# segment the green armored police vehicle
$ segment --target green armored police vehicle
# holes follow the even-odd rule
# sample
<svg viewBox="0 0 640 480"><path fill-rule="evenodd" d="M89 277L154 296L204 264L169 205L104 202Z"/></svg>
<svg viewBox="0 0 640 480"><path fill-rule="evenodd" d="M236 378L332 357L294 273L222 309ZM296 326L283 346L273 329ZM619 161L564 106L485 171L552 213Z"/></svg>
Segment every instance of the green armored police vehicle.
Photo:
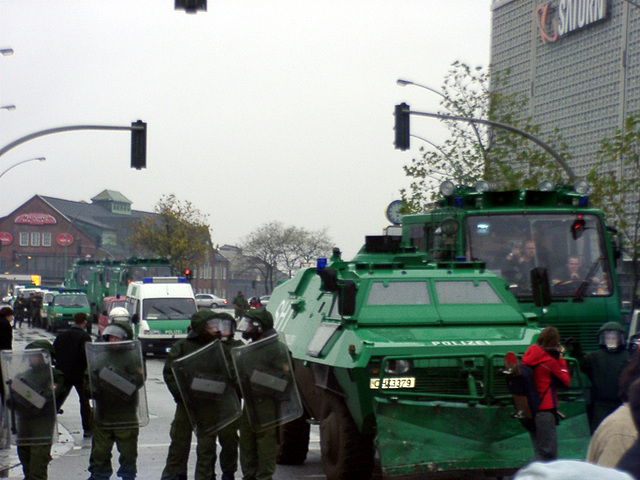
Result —
<svg viewBox="0 0 640 480"><path fill-rule="evenodd" d="M383 478L458 478L476 474L507 475L534 458L529 433L511 416L515 409L502 372L504 355L510 350L522 355L540 332L536 315L521 308L505 280L486 268L484 262L444 256L438 261L398 235L368 236L364 246L352 261L343 261L337 248L329 262L321 258L317 268L307 268L274 290L268 308L274 316L275 328L285 336L294 364L294 371L307 417L280 427L279 463L304 463L307 451L309 422L319 422L323 466L328 480L371 478L377 451ZM569 388L561 391L559 408L567 417L558 427L560 458L584 458L589 436L579 375L575 374ZM447 215L438 228L444 242L454 245L461 225ZM541 306L550 299L543 277L535 277L532 285ZM577 372L577 362L568 359L571 370Z"/></svg>

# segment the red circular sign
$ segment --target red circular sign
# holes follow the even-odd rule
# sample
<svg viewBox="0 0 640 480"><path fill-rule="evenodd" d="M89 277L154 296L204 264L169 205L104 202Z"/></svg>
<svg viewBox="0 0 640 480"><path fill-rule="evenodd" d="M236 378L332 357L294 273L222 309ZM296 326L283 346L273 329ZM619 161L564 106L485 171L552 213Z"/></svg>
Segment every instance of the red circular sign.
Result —
<svg viewBox="0 0 640 480"><path fill-rule="evenodd" d="M73 236L72 235L67 233L64 233L57 236L57 243L62 246L68 246L72 244L74 240Z"/></svg>
<svg viewBox="0 0 640 480"><path fill-rule="evenodd" d="M0 241L3 245L7 245L11 243L13 239L12 235L10 233L6 232L0 232Z"/></svg>

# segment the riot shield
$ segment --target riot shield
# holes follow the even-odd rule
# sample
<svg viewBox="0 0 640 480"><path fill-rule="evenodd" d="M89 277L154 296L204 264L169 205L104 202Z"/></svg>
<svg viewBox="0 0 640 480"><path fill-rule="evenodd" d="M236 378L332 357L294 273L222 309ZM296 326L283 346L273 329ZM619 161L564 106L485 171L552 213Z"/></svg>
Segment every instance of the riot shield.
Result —
<svg viewBox="0 0 640 480"><path fill-rule="evenodd" d="M235 383L230 373L222 345L219 339L194 352L176 360L172 364L172 368L193 429L199 434L206 434L213 433L229 424L240 417L242 411L238 394L235 389Z"/></svg>
<svg viewBox="0 0 640 480"><path fill-rule="evenodd" d="M89 376L90 392L92 400L95 421L105 428L122 428L143 427L149 422L146 393L144 383L146 373L141 350L140 341L131 341L90 343L85 343Z"/></svg>
<svg viewBox="0 0 640 480"><path fill-rule="evenodd" d="M43 349L31 349L22 351L1 351L1 358L8 418L13 440L18 446L31 445L45 445L54 443L57 438L56 418L57 410L55 399L51 357L48 351Z"/></svg>
<svg viewBox="0 0 640 480"><path fill-rule="evenodd" d="M303 412L302 406L293 375L292 365L287 346L276 334L240 347L232 349L232 357L251 427L257 433L291 421L301 416Z"/></svg>

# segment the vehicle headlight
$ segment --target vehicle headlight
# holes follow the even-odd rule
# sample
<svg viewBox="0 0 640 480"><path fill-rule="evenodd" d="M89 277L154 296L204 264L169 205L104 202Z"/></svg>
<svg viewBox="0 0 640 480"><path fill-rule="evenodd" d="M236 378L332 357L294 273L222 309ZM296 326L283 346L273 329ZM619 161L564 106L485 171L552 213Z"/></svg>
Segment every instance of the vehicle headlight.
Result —
<svg viewBox="0 0 640 480"><path fill-rule="evenodd" d="M400 375L405 374L412 369L412 361L404 359L397 359L395 360L389 360L386 364L385 369L385 373L391 375Z"/></svg>

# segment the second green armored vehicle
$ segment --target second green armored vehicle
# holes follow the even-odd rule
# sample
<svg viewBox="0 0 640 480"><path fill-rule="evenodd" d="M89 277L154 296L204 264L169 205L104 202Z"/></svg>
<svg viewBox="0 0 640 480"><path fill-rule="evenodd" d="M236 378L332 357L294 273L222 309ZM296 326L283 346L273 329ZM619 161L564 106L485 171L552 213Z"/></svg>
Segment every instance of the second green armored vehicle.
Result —
<svg viewBox="0 0 640 480"><path fill-rule="evenodd" d="M362 480L371 478L377 451L383 478L460 478L482 472L497 476L506 475L533 459L533 451L528 433L511 415L514 410L502 371L505 352L524 353L540 331L535 314L523 312L505 280L484 268L484 263L462 259L436 262L412 246L403 244L401 236L367 236L365 246L351 262L343 261L337 248L328 264L299 271L297 275L274 290L267 308L273 313L276 329L284 335L293 359L295 375L308 418L281 426L278 459L279 463L302 463L307 455L308 422L319 422L323 466L328 480ZM560 458L584 458L588 433L579 375L575 374L570 387L562 392L559 408L567 418L558 427ZM532 283L542 304L546 298L544 284L541 279ZM441 226L444 235L454 237L457 230L451 222ZM575 361L568 359L572 370L577 369Z"/></svg>

